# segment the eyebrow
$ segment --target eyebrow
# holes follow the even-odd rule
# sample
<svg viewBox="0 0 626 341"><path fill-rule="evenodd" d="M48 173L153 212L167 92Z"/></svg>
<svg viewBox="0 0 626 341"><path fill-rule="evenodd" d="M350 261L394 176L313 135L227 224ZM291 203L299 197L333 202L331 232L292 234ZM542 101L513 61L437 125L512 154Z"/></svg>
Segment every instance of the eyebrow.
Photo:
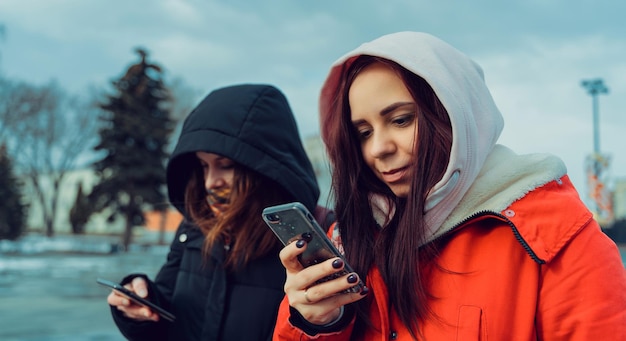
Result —
<svg viewBox="0 0 626 341"><path fill-rule="evenodd" d="M397 110L406 106L415 106L415 102L395 102L397 103L393 103L386 107L381 110L380 113L381 116L385 116ZM357 120L352 122L353 125L357 125L363 122L365 120Z"/></svg>
<svg viewBox="0 0 626 341"><path fill-rule="evenodd" d="M393 112L398 109L407 106L412 106L416 105L412 102L396 102L384 108L380 111L380 116L385 116L392 112Z"/></svg>

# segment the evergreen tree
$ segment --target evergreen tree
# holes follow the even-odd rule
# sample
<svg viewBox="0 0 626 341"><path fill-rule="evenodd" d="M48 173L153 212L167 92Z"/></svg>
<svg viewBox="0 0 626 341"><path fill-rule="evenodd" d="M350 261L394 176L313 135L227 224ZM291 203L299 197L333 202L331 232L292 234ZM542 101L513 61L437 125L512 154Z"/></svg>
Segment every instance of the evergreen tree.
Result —
<svg viewBox="0 0 626 341"><path fill-rule="evenodd" d="M101 119L105 122L99 132L100 142L95 148L96 152L105 156L94 164L94 170L99 178L90 195L90 200L98 211L105 209L110 213L109 222L120 216L125 220L125 231L122 242L126 249L131 241L133 227L144 223L143 211L149 209L163 209L165 200L165 164L167 156L166 147L173 128L173 123L166 105L170 100L169 92L162 79L162 70L158 65L147 63L147 52L139 47L136 51L142 59L137 64L131 65L121 79L111 82L117 93L108 96L107 100L99 106L104 110Z"/></svg>
<svg viewBox="0 0 626 341"><path fill-rule="evenodd" d="M87 195L84 194L82 182L78 184L77 192L74 204L70 210L69 215L69 220L72 230L72 234L83 234L85 231L85 226L89 220L92 214L92 206Z"/></svg>
<svg viewBox="0 0 626 341"><path fill-rule="evenodd" d="M5 144L0 146L0 198L3 198L0 201L0 239L16 240L25 231L26 225L26 215L28 207L22 200L22 182L14 175L12 162L9 158Z"/></svg>

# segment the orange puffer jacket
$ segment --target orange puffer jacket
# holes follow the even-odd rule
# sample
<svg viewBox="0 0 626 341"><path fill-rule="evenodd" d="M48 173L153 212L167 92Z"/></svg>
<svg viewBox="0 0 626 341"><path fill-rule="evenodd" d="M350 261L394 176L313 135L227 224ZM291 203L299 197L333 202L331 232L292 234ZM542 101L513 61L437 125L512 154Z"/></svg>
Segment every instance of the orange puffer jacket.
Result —
<svg viewBox="0 0 626 341"><path fill-rule="evenodd" d="M425 340L626 340L626 273L616 246L602 231L580 199L568 177L564 176L533 191L500 212L484 212L453 230L437 261L446 271L434 271L429 280L429 290L436 297L429 305L438 318L423 321L420 326ZM413 340L393 310L389 310L387 289L377 269L373 267L368 274L367 284L371 291L367 298L371 303L370 314L374 327L367 330L363 340ZM290 324L287 297L282 302L273 340L350 340L353 324L339 332L309 336Z"/></svg>

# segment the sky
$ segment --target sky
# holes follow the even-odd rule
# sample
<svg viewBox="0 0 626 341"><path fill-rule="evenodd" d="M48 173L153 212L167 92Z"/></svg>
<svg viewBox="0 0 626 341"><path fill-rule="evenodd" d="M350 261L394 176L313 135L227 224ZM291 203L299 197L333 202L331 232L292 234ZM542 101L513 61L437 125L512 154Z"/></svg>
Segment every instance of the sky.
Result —
<svg viewBox="0 0 626 341"><path fill-rule="evenodd" d="M190 0L0 0L0 23L4 28L0 41L0 72L4 77L42 85L53 80L73 94L85 93L89 87L105 87L138 60L133 48L140 46L150 51L149 60L164 67L167 79L181 79L198 101L212 89L237 83L270 83L284 91L295 113L302 137L319 134L317 103L320 87L333 61L362 43L386 34L399 31L423 31L439 37L465 53L481 65L495 101L504 116L505 126L499 142L519 153L552 153L562 158L575 185L581 193L586 191L584 160L593 150L593 117L592 96L580 85L583 80L602 78L609 92L598 97L600 151L611 159L605 181L610 185L617 179L626 179L626 151L623 146L626 128L626 25L623 18L626 2L599 0L537 0L515 1L486 0L464 1L440 0L314 0L232 0L226 1Z"/></svg>

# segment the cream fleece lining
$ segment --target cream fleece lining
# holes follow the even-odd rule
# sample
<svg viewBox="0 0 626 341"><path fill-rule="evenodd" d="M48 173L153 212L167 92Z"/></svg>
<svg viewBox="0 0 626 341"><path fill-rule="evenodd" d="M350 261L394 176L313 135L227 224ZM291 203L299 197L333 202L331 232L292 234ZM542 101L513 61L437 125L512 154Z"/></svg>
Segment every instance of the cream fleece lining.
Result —
<svg viewBox="0 0 626 341"><path fill-rule="evenodd" d="M498 144L489 155L483 167L472 185L455 208L441 226L429 240L433 239L448 231L464 219L477 212L484 211L502 212L515 201L521 199L529 192L550 182L558 179L566 174L566 166L559 157L544 153L519 155L508 148Z"/></svg>

